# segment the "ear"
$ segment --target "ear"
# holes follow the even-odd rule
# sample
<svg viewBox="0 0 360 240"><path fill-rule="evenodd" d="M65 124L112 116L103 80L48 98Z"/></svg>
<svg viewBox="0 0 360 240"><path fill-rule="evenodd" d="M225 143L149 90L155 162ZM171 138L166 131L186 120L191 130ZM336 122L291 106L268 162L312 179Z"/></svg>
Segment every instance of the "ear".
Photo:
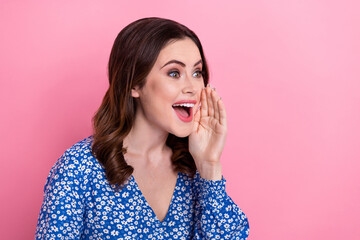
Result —
<svg viewBox="0 0 360 240"><path fill-rule="evenodd" d="M139 90L138 86L136 86L132 88L131 93L132 97L137 98L139 98L140 94L139 95Z"/></svg>

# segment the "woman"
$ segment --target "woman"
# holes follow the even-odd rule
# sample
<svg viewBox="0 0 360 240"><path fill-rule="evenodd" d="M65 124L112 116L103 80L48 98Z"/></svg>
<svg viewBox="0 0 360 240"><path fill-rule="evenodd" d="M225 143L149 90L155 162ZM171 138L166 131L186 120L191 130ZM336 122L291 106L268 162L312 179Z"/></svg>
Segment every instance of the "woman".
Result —
<svg viewBox="0 0 360 240"><path fill-rule="evenodd" d="M36 230L36 239L247 239L249 228L247 218L225 192L225 180L222 176L220 159L227 133L226 114L223 102L214 89L208 85L208 70L201 44L197 36L185 26L170 20L158 18L146 18L135 21L123 29L116 38L111 52L108 69L110 85L101 105L94 118L94 135L75 144L64 153L50 171L44 190L44 198Z"/></svg>

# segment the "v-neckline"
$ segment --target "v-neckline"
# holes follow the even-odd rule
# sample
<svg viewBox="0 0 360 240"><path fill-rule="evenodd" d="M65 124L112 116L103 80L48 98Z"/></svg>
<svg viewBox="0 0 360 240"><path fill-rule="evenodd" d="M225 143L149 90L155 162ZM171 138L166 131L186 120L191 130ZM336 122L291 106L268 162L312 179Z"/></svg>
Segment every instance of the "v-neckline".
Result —
<svg viewBox="0 0 360 240"><path fill-rule="evenodd" d="M176 190L178 187L180 175L180 172L178 172L177 177L176 183L174 189L171 199L170 204L168 208L167 212L163 220L161 222L150 205L141 191L133 175L131 175L131 179L134 183L136 190L140 196L145 206L150 209L152 215L157 223L162 224L169 218L170 213L174 204L174 199L176 194Z"/></svg>

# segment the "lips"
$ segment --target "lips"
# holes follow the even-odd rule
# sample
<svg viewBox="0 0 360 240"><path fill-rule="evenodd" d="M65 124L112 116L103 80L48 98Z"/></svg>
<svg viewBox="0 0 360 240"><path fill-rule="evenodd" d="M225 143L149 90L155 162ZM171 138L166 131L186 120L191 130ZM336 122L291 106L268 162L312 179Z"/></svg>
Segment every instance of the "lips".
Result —
<svg viewBox="0 0 360 240"><path fill-rule="evenodd" d="M198 102L195 100L180 100L180 101L173 103L175 104L190 103L195 104Z"/></svg>

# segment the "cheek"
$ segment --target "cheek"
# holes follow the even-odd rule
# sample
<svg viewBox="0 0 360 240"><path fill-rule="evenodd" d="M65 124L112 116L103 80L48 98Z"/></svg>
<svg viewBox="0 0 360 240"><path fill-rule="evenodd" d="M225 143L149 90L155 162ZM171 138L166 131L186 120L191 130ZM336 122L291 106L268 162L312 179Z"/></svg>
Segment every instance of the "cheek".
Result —
<svg viewBox="0 0 360 240"><path fill-rule="evenodd" d="M154 89L158 96L168 100L173 100L174 96L175 98L176 96L179 91L178 87L175 85L167 84L163 83L165 84L158 84Z"/></svg>
<svg viewBox="0 0 360 240"><path fill-rule="evenodd" d="M200 81L197 85L197 90L198 96L200 99L201 92L202 90L205 86L204 81Z"/></svg>
<svg viewBox="0 0 360 240"><path fill-rule="evenodd" d="M199 88L200 91L204 86L205 88L205 84L203 78L201 81L200 80L198 86Z"/></svg>
<svg viewBox="0 0 360 240"><path fill-rule="evenodd" d="M164 108L171 107L172 105L176 100L178 89L174 86L170 84L166 84L165 83L161 84L151 85L151 93L153 93L149 97L156 101L155 104L159 109L164 110Z"/></svg>

